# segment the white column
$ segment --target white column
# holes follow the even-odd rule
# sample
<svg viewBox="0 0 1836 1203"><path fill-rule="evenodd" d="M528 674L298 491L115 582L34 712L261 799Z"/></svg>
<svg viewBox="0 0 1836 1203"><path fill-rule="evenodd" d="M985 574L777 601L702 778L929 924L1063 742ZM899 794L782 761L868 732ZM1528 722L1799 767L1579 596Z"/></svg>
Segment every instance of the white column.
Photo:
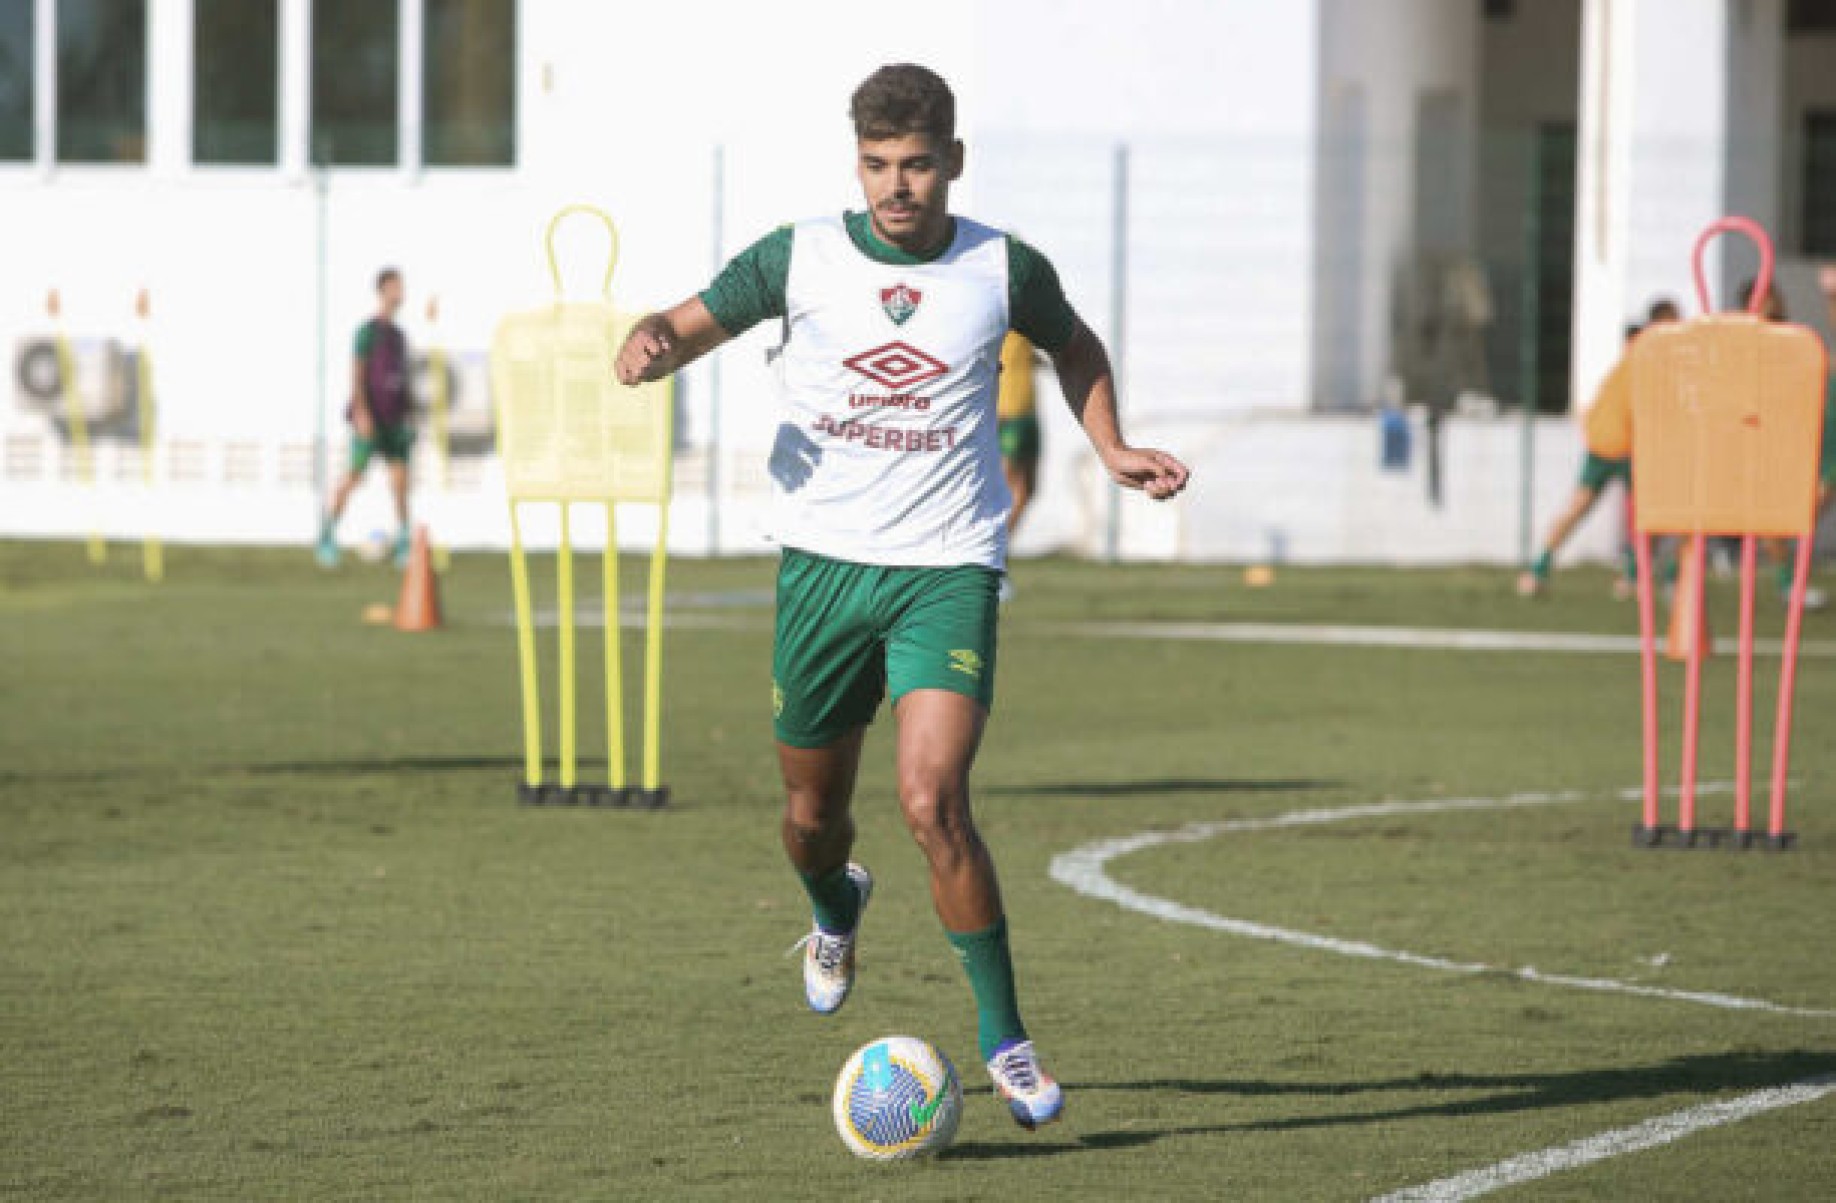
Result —
<svg viewBox="0 0 1836 1203"><path fill-rule="evenodd" d="M279 0L278 111L279 161L284 177L293 182L303 179L310 163L311 109L311 43L312 21L311 0Z"/></svg>
<svg viewBox="0 0 1836 1203"><path fill-rule="evenodd" d="M423 99L423 71L424 65L423 38L425 25L423 0L402 0L399 12L398 106L399 160L405 176L411 179L419 176L422 167Z"/></svg>
<svg viewBox="0 0 1836 1203"><path fill-rule="evenodd" d="M34 93L35 160L41 172L48 174L54 170L57 158L55 141L56 123L57 28L55 0L35 0Z"/></svg>
<svg viewBox="0 0 1836 1203"><path fill-rule="evenodd" d="M172 175L184 170L191 161L191 132L194 96L194 0L150 0L148 8L147 87L147 164L155 175Z"/></svg>
<svg viewBox="0 0 1836 1203"><path fill-rule="evenodd" d="M1699 231L1727 211L1729 118L1730 0L1584 0L1582 82L1576 234L1576 270L1571 387L1584 404L1621 351L1624 323L1640 317L1653 298L1666 295L1681 303L1686 314L1698 309L1689 260ZM1726 293L1718 256L1711 256L1708 281L1717 305Z"/></svg>

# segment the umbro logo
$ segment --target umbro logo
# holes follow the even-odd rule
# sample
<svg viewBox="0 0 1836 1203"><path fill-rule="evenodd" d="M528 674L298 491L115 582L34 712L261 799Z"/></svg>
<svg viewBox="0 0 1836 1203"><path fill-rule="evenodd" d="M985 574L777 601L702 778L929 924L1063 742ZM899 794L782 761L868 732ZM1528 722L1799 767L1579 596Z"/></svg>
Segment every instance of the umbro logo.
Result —
<svg viewBox="0 0 1836 1203"><path fill-rule="evenodd" d="M905 393L947 374L950 366L905 342L892 342L846 359L843 366L894 392Z"/></svg>

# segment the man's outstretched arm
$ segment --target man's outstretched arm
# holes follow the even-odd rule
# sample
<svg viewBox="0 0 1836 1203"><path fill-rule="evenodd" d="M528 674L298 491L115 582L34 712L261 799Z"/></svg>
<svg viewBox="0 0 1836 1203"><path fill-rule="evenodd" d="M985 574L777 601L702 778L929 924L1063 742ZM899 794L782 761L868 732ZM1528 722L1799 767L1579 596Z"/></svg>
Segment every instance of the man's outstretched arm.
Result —
<svg viewBox="0 0 1836 1203"><path fill-rule="evenodd" d="M1189 478L1189 469L1174 455L1155 449L1130 447L1124 440L1119 427L1114 380L1108 355L1099 338L1080 321L1070 341L1051 358L1067 403L1081 425L1109 475L1121 486L1143 491L1156 500L1167 500L1182 491Z"/></svg>
<svg viewBox="0 0 1836 1203"><path fill-rule="evenodd" d="M644 317L632 329L617 355L615 370L620 382L628 386L664 378L680 370L730 339L731 335L722 327L699 297L693 297L671 309Z"/></svg>

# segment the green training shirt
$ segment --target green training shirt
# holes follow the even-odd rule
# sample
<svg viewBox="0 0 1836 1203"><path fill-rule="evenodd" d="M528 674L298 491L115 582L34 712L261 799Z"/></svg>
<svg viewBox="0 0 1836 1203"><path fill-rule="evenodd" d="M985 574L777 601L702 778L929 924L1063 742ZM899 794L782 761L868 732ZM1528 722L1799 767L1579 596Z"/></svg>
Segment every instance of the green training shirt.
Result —
<svg viewBox="0 0 1836 1203"><path fill-rule="evenodd" d="M793 226L785 225L769 233L732 259L699 297L722 328L736 337L763 321L783 317L794 241ZM1012 328L1049 353L1061 353L1074 334L1079 320L1064 294L1058 275L1047 257L1014 236L1006 234L1010 320ZM866 212L848 212L843 219L849 237L860 252L874 262L895 266L928 263L946 253L954 239L946 239L932 256L917 256L888 244L878 237Z"/></svg>

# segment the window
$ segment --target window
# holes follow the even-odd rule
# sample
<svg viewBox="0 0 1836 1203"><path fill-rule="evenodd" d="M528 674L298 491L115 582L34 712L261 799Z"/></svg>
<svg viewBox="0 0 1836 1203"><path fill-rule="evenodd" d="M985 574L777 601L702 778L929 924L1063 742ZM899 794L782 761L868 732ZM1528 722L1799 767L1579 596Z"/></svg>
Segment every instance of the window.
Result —
<svg viewBox="0 0 1836 1203"><path fill-rule="evenodd" d="M147 0L56 0L57 71L57 160L68 163L143 163L146 157L146 84Z"/></svg>
<svg viewBox="0 0 1836 1203"><path fill-rule="evenodd" d="M399 161L398 107L399 5L387 0L314 0L312 7L312 162L327 165L392 165Z"/></svg>
<svg viewBox="0 0 1836 1203"><path fill-rule="evenodd" d="M34 138L33 121L35 82L34 35L34 6L30 4L0 4L0 161L31 160L34 156Z"/></svg>
<svg viewBox="0 0 1836 1203"><path fill-rule="evenodd" d="M1836 256L1836 110L1813 110L1806 115L1803 190L1803 252L1813 256Z"/></svg>
<svg viewBox="0 0 1836 1203"><path fill-rule="evenodd" d="M425 0L424 47L424 110L423 163L429 166L509 166L514 164L516 103L516 0Z"/></svg>
<svg viewBox="0 0 1836 1203"><path fill-rule="evenodd" d="M1836 32L1836 0L1789 0L1787 8L1787 29L1790 34Z"/></svg>
<svg viewBox="0 0 1836 1203"><path fill-rule="evenodd" d="M194 103L192 141L194 162L204 164L275 164L278 150L278 0L195 0L194 33Z"/></svg>

